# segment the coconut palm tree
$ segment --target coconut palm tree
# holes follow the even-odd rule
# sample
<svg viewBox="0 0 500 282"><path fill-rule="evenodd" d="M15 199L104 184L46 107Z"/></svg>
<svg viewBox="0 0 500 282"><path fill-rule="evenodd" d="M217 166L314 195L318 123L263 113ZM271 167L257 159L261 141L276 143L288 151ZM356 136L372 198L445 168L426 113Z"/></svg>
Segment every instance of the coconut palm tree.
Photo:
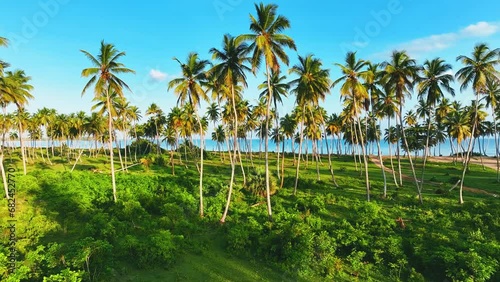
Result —
<svg viewBox="0 0 500 282"><path fill-rule="evenodd" d="M377 120L381 115L376 107L380 96L383 96L382 92L380 89L380 81L383 77L383 73L380 68L380 64L373 64L368 62L364 77L365 82L364 84L366 88L369 95L369 99L366 99L365 106L366 111L370 111L368 120L370 121L370 128L374 129L374 128L378 127L374 124L376 124ZM378 157L384 182L384 197L388 196L387 195L387 182L386 178L385 167L383 161L380 143L380 135L379 130L373 130L374 136L374 140L377 144ZM367 129L368 127L368 121L367 123Z"/></svg>
<svg viewBox="0 0 500 282"><path fill-rule="evenodd" d="M270 104L273 96L271 84L271 71L273 70L279 74L280 67L279 60L288 66L289 61L288 57L284 50L285 47L296 50L295 42L288 36L282 33L286 29L290 28L290 22L286 17L277 14L278 5L272 4L265 5L261 2L259 5L255 4L257 18L250 14L250 30L252 34L241 35L240 37L251 42L249 48L253 50L252 63L252 69L255 74L257 70L263 58L264 58L269 94L267 101L265 122L267 132L269 128L270 114ZM265 163L266 185L266 194L269 218L271 219L272 215L269 186L270 185L269 170L268 149L269 141L266 134L265 145Z"/></svg>
<svg viewBox="0 0 500 282"><path fill-rule="evenodd" d="M177 103L182 106L187 103L193 109L196 120L199 126L200 146L200 179L199 183L200 203L200 217L204 216L203 207L203 166L204 144L204 138L202 122L200 117L198 114L198 108L202 100L208 101L208 97L202 86L207 80L207 76L205 70L210 63L206 60L202 60L199 58L197 53L190 53L187 58L186 63L182 63L177 58L173 58L180 64L182 72L182 77L174 79L169 82L168 89L174 89L174 92L178 97Z"/></svg>
<svg viewBox="0 0 500 282"><path fill-rule="evenodd" d="M385 69L384 75L383 79L394 92L399 105L399 110L397 114L399 118L399 124L401 127L401 132L406 152L410 152L406 137L403 120L403 108L406 97L410 95L414 82L418 77L418 71L421 69L417 65L415 60L409 57L406 51L394 51L389 62L384 62L382 65ZM421 190L416 174L411 155L407 155L409 160L420 203L423 203L423 200Z"/></svg>
<svg viewBox="0 0 500 282"><path fill-rule="evenodd" d="M365 101L369 99L367 88L362 84L361 79L367 77L368 73L364 69L368 63L363 60L356 60L356 52L347 52L344 65L336 63L335 65L341 68L342 76L333 82L332 87L334 87L338 84L343 81L340 91L341 96L352 104L353 116L358 126L359 139L363 157L365 172L365 180L367 196L367 200L370 201L370 186L367 155L365 145L365 141L363 138L363 134L359 117ZM354 132L356 135L356 128L354 128Z"/></svg>
<svg viewBox="0 0 500 282"><path fill-rule="evenodd" d="M8 103L12 103L16 105L17 109L19 112L23 111L25 106L28 102L28 99L33 99L33 95L29 92L33 89L33 86L29 84L31 77L27 76L24 71L20 70L16 70L13 72L10 71L5 73L6 89L5 88L2 99ZM22 135L24 131L22 123L18 123L19 131L20 144L23 166L23 171L26 176L26 159L23 139Z"/></svg>
<svg viewBox="0 0 500 282"><path fill-rule="evenodd" d="M476 98L476 106L478 105L479 95L487 94L487 80L496 80L499 72L494 68L500 64L500 48L491 50L486 44L482 43L475 46L471 58L464 55L458 56L456 60L461 62L464 66L455 75L461 84L460 88L461 92L471 86ZM470 159L470 153L474 140L474 134L472 134L466 155L465 165L462 173L462 177L460 185L460 190L459 203L463 204L463 184ZM476 132L475 127L476 123L474 122L472 133ZM477 120L477 115L472 120ZM477 114L477 108L475 112Z"/></svg>
<svg viewBox="0 0 500 282"><path fill-rule="evenodd" d="M496 124L497 117L496 115L498 102L500 101L500 81L496 79L489 79L486 83L486 92L484 98L486 101L486 106L491 108L493 126L492 126L495 145L495 153L497 164L497 182L500 182L500 166L499 149L500 151L497 132L497 122Z"/></svg>
<svg viewBox="0 0 500 282"><path fill-rule="evenodd" d="M130 89L126 83L116 75L120 74L135 73L132 69L126 68L124 64L119 62L119 59L126 55L125 52L118 51L113 44L106 43L101 41L100 51L96 57L84 50L80 50L90 61L93 67L82 69L81 77L91 77L82 91L82 95L90 88L94 85L94 93L95 97L106 97L108 112L108 124L110 159L112 180L113 196L114 202L117 202L116 186L113 153L112 135L113 129L113 120L111 114L111 102L110 98L111 92L115 92L118 96L123 97L123 88Z"/></svg>
<svg viewBox="0 0 500 282"><path fill-rule="evenodd" d="M152 103L145 112L146 116L151 116L154 122L155 128L155 138L157 146L157 153L159 156L160 152L160 126L158 123L159 117L163 115L163 111L156 103Z"/></svg>
<svg viewBox="0 0 500 282"><path fill-rule="evenodd" d="M424 61L422 72L422 77L418 78L418 82L417 89L418 97L422 99L427 107L421 107L421 109L427 109L426 115L427 119L427 136L423 159L423 163L420 187L423 188L426 163L429 147L429 142L431 127L431 114L434 113L435 106L440 103L444 95L443 89L454 97L456 91L449 85L454 81L454 77L449 73L452 69L451 65L446 63L442 58L436 58L430 61L428 60Z"/></svg>
<svg viewBox="0 0 500 282"><path fill-rule="evenodd" d="M213 48L209 50L212 55L212 59L218 62L210 71L213 75L220 85L226 85L228 91L224 91L220 94L224 94L221 99L231 103L233 115L233 157L230 156L231 164L231 177L226 207L220 221L223 223L225 222L231 198L234 180L234 176L237 159L238 141L237 143L238 121L236 105L238 100L242 100L238 96L240 87L246 88L247 84L245 72L250 71L250 68L245 64L250 63L250 58L247 56L249 52L248 46L243 40L243 38L236 38L226 34L223 39L222 49Z"/></svg>
<svg viewBox="0 0 500 282"><path fill-rule="evenodd" d="M308 113L312 113L312 107L319 107L319 101L325 100L325 95L330 92L331 81L329 77L329 70L323 68L321 60L312 56L314 55L308 55L304 57L300 56L298 57L299 63L293 66L290 70L290 74L296 75L298 77L290 82L292 88L291 93L296 95L296 100L297 110L295 116L300 124L301 125L299 131L300 135L298 159L296 170L296 176L294 190L294 195L296 192L298 183L303 135L303 127Z"/></svg>
<svg viewBox="0 0 500 282"><path fill-rule="evenodd" d="M279 129L279 124L278 103L282 104L282 97L286 97L290 88L289 84L284 82L287 78L287 77L274 70L271 70L271 79L268 85L267 80L258 86L258 90L264 90L258 96L267 104L268 103L267 99L271 97L274 108L275 114L275 129ZM279 160L279 147L281 140L276 138L277 144L277 171L278 179L282 178L280 175ZM277 135L277 137L281 137L281 135Z"/></svg>
<svg viewBox="0 0 500 282"><path fill-rule="evenodd" d="M125 115L128 120L132 122L132 128L134 137L136 142L138 141L137 130L137 122L142 118L141 113L138 107L130 104L129 105L125 110ZM134 161L137 162L137 147L139 146L135 146L134 157ZM129 153L131 161L132 161L131 153L130 150L130 146L129 149ZM129 134L132 135L132 134L133 133Z"/></svg>

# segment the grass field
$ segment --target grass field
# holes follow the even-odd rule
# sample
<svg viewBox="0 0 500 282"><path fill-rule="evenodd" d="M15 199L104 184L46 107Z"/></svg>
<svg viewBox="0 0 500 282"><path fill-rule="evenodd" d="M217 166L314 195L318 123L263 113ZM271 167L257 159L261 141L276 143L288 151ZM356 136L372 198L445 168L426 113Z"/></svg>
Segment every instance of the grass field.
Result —
<svg viewBox="0 0 500 282"><path fill-rule="evenodd" d="M230 171L228 160L222 163L217 153L211 152L205 163L205 197L206 217L196 220L197 176L195 161L190 159L181 163L176 159L174 176L166 154L167 164L136 165L117 174L118 199L123 199L126 208L136 188L129 186L153 181L157 177L179 184L189 195L193 206L185 223L173 214L169 218L171 234L180 234L188 244L176 250L174 260L164 266L137 267L132 256L115 262L106 279L118 281L293 281L328 280L334 277L336 281L367 280L404 280L421 276L423 262L412 262L412 256L419 257L419 253L405 251L405 247L395 253L406 252L405 258L398 266L395 258L378 257L377 252L391 252L370 240L391 234L406 244L423 244L432 242L469 240L456 230L483 230L497 247L498 220L488 223L481 217L481 225L474 221L476 210L498 205L498 198L491 194L500 194L500 186L496 181L496 171L471 164L464 186L472 189L464 191L466 204L458 205L458 189L449 191L461 174L461 164L428 162L423 193L424 205L419 205L415 185L406 176L403 187L395 186L391 173L386 172L388 197L383 199L383 180L380 168L373 163L369 165L372 205L366 205L366 191L363 174L356 167L351 156L332 157L335 176L339 187L334 186L328 168L328 159L324 156L319 167L319 181L315 162L301 162L300 178L297 195L293 194L295 167L291 154L285 157L284 185L272 198L275 216L275 223L267 223L265 200L247 192L242 185L241 167L237 167L236 188L226 225L218 222L227 193ZM38 189L18 187L17 212L20 220L31 220L37 216L47 218L42 221L54 227L35 227L36 239L22 244L22 251L28 252L38 244L48 246L52 243L67 244L89 235L83 231L86 221L93 222L91 211L114 213L113 203L101 203L101 208L95 209L96 200L84 200L88 191L65 192L42 186ZM281 259L275 259L274 255L285 250L268 252L259 249L258 236L243 234L244 241L237 241L238 228L257 221L261 227L255 227L262 232L287 237L280 230L294 227L285 223L294 221L316 235L322 230L334 234L331 228L350 230L352 234L336 235L335 267L332 273L301 269L312 261L297 258L298 262L290 262L293 251ZM61 179L71 179L78 185L97 177L100 194L110 197L109 164L105 156L95 158L85 157L76 165L74 174L86 178L79 180L67 175ZM50 165L38 159L28 163L28 174L39 178L45 172L68 173L74 163L55 156ZM150 214L139 217L133 226L146 222L156 222L152 228L159 228L163 219L162 212L152 212L138 195L138 200ZM14 152L11 159L6 155L5 165L17 168L16 175L21 176L22 165ZM402 160L403 175L412 176L407 160ZM426 280L448 276L443 273L435 274L422 273ZM303 231L296 231L299 237L291 241L300 249ZM270 160L272 174L276 177L276 158L274 154ZM263 166L263 160L255 153L252 159L255 166ZM244 154L243 165L247 174L252 162ZM0 210L4 225L8 215L5 203ZM407 229L402 230L395 221L399 218L406 220ZM417 175L420 176L421 159L416 161ZM67 215L73 204L79 210ZM376 236L378 223L384 231ZM33 232L26 226L18 232ZM385 260L390 261L389 266L382 265ZM145 229L137 234L149 234ZM293 263L298 263L295 273ZM349 236L357 238L346 241ZM31 265L26 258L25 265Z"/></svg>

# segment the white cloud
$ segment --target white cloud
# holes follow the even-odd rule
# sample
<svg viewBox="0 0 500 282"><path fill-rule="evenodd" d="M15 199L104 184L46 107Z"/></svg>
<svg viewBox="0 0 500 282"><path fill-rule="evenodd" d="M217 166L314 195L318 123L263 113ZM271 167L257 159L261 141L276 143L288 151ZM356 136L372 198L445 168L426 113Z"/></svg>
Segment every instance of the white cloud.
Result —
<svg viewBox="0 0 500 282"><path fill-rule="evenodd" d="M500 23L490 23L482 21L475 24L472 24L456 32L432 35L402 43L392 48L391 50L405 50L410 54L417 57L425 53L435 51L443 50L451 47L461 40L473 37L487 37L500 31ZM386 54L390 52L383 52L374 55Z"/></svg>
<svg viewBox="0 0 500 282"><path fill-rule="evenodd" d="M495 33L499 30L499 25L494 23L489 23L482 21L475 24L470 25L465 28L461 30L461 35L462 35L466 37L485 37L491 35Z"/></svg>
<svg viewBox="0 0 500 282"><path fill-rule="evenodd" d="M164 73L159 70L155 69L151 69L149 73L150 78L155 81L164 81L168 76L168 74L166 73Z"/></svg>

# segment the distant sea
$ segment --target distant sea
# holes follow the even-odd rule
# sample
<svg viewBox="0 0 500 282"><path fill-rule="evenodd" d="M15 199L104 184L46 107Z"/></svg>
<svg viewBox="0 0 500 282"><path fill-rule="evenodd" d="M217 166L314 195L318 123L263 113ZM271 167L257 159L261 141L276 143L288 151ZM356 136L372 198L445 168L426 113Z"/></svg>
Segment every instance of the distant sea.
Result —
<svg viewBox="0 0 500 282"><path fill-rule="evenodd" d="M473 152L478 152L481 145L481 152L485 152L487 156L495 156L495 147L494 138L476 139ZM264 143L257 139L248 139L246 143L242 139L240 142L240 147L242 151L247 151L251 143L252 152L264 151ZM449 141L431 148L430 153L434 156L449 156L452 152ZM329 139L318 142L318 147L320 154L327 154L327 141L331 153L337 153L338 141ZM96 142L92 141L75 140L71 141L63 141L63 143L73 147L82 148L94 148ZM31 141L25 142L25 146L30 147L46 147L48 142L45 140L43 141ZM205 139L205 149L211 151L218 151L217 143L210 139ZM377 155L377 147L376 143L369 143L366 147L368 154ZM383 155L389 155L389 145L386 141L381 141L381 151ZM302 150L304 154L307 149L308 154L312 152L312 141L305 141ZM291 140L285 140L285 152L292 152ZM269 139L269 152L276 152L277 148L275 143ZM342 151L345 155L346 150L350 153L352 149L350 146L342 143ZM10 146L19 147L19 141L7 141L6 146ZM194 139L193 141L196 146L200 146L200 139ZM466 150L469 142L464 140L462 145ZM170 149L163 141L160 146L165 149ZM393 155L396 153L396 147L394 144L391 150ZM61 146L59 141L53 141L55 147ZM227 145L223 143L221 150L227 150ZM298 143L294 144L296 154L298 151ZM124 143L122 139L119 144L123 149ZM99 141L98 146L107 146L107 143L102 144ZM127 140L129 146L132 140ZM282 150L282 144L280 144L280 153ZM422 155L422 150L417 154ZM399 152L404 153L402 148ZM115 148L117 144L113 144ZM52 141L49 144L51 147ZM180 143L184 142L182 139ZM454 146L457 146L455 142Z"/></svg>

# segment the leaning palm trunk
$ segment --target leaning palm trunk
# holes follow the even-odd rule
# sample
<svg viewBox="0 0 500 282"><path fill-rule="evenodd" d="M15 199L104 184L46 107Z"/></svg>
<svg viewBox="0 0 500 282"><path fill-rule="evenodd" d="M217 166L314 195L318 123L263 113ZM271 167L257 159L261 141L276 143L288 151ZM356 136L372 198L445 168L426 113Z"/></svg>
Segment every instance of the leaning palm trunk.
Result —
<svg viewBox="0 0 500 282"><path fill-rule="evenodd" d="M461 181L460 183L459 198L459 204L463 204L464 203L463 198L463 185L465 177L466 172L468 169L469 164L471 155L471 152L473 148L473 144L475 139L474 136L476 128L477 113L478 107L478 94L476 94L475 112L473 121L473 125L471 133L471 135L465 159L464 164Z"/></svg>
<svg viewBox="0 0 500 282"><path fill-rule="evenodd" d="M197 119L200 130L199 132L200 138L200 174L199 185L200 205L200 217L204 216L203 195L203 177L204 157L204 138L203 129L200 117L199 116L196 107L193 107L195 115L196 120Z"/></svg>
<svg viewBox="0 0 500 282"><path fill-rule="evenodd" d="M417 190L419 198L420 203L423 204L423 200L421 191L421 187L419 186L417 177L415 171L412 158L410 153L408 144L403 124L402 111L402 104L400 104L399 118L401 126L401 130L406 150L408 154L408 159L410 163L411 168L414 180Z"/></svg>
<svg viewBox="0 0 500 282"><path fill-rule="evenodd" d="M331 158L331 155L328 143L328 141L325 135L325 136L326 140L325 140L328 158L328 161L330 173L332 177L332 180L335 186L338 187L333 170ZM324 119L323 120L323 126L324 130L326 127L326 125ZM332 143L332 152L333 150L333 141ZM333 132L332 134L332 141L333 139ZM326 135L326 129L325 132Z"/></svg>
<svg viewBox="0 0 500 282"><path fill-rule="evenodd" d="M8 186L5 170L3 163L4 156L3 151L3 147L2 150L0 154L0 169L2 177L2 179L4 187L6 198L8 201L10 198Z"/></svg>
<svg viewBox="0 0 500 282"><path fill-rule="evenodd" d="M359 139L363 156L364 165L365 173L365 179L367 195L367 201L370 201L370 186L369 175L367 158L366 154L366 150L363 136L362 131L361 124L358 116L356 116L357 121L358 125L359 133Z"/></svg>
<svg viewBox="0 0 500 282"><path fill-rule="evenodd" d="M228 142L227 142L229 158L231 163L231 176L230 183L226 205L222 218L220 220L221 223L224 223L226 219L230 204L234 183L235 170L237 159L237 154L238 146L237 141L238 123L238 119L237 115L235 98L234 85L231 85L232 102L234 118L233 149L233 156L231 156L231 149Z"/></svg>
<svg viewBox="0 0 500 282"><path fill-rule="evenodd" d="M424 178L426 166L427 158L429 147L430 132L431 126L431 120L429 115L429 117L427 131L426 143L425 148L423 155L423 163L421 179L420 185L420 189L423 190Z"/></svg>
<svg viewBox="0 0 500 282"><path fill-rule="evenodd" d="M19 131L20 147L22 159L23 165L23 172L25 176L27 174L26 161L26 157L23 140L22 136L23 132L23 128L21 122L19 124Z"/></svg>
<svg viewBox="0 0 500 282"><path fill-rule="evenodd" d="M228 153L229 161L230 159L231 169L231 176L230 185L228 193L228 196L226 204L223 215L220 221L222 223L224 223L226 219L230 204L233 187L235 172L235 166L236 159L234 158L233 160L233 157L231 153L231 149L229 145L229 141L228 137L226 137L226 141Z"/></svg>
<svg viewBox="0 0 500 282"><path fill-rule="evenodd" d="M112 135L113 129L111 111L111 105L109 93L110 92L106 91L107 102L108 114L108 120L109 140L110 161L111 171L112 181L113 197L115 204L117 201L116 182L115 177L114 162L113 147L112 143L113 137Z"/></svg>
<svg viewBox="0 0 500 282"><path fill-rule="evenodd" d="M125 169L121 153L121 146L120 146L118 138L115 135L115 143L118 150L119 159L121 168L121 170L124 170Z"/></svg>
<svg viewBox="0 0 500 282"><path fill-rule="evenodd" d="M396 176L393 161L392 148L393 144L391 142L392 139L391 138L390 127L391 129L390 122L390 116L388 119L388 127L389 129L388 134L389 152L391 168L394 181L396 187L399 187Z"/></svg>
<svg viewBox="0 0 500 282"><path fill-rule="evenodd" d="M294 195L296 195L297 188L298 184L299 176L300 165L301 157L302 146L303 138L303 122L302 120L300 127L299 147L298 152L298 158L297 162L296 173L294 189ZM302 110L303 114L305 110L305 105L303 107L303 112Z"/></svg>

